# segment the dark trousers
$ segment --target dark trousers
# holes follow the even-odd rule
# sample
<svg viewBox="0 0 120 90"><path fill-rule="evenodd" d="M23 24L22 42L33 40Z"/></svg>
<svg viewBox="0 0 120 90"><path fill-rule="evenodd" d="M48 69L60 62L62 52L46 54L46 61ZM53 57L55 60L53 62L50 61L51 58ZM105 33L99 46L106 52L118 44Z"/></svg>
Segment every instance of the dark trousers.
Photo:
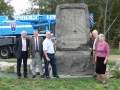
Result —
<svg viewBox="0 0 120 90"><path fill-rule="evenodd" d="M22 60L23 58L24 71L24 76L27 76L27 52L26 51L22 51L21 54L21 55L20 59L17 59L17 72L18 76L21 76L21 66Z"/></svg>
<svg viewBox="0 0 120 90"><path fill-rule="evenodd" d="M45 56L44 55L45 68L45 72L46 76L49 76L48 66L49 64L50 63L52 67L52 73L55 78L57 75L56 62L56 58L55 60L54 54L48 54L48 56L50 60L51 61L47 61Z"/></svg>

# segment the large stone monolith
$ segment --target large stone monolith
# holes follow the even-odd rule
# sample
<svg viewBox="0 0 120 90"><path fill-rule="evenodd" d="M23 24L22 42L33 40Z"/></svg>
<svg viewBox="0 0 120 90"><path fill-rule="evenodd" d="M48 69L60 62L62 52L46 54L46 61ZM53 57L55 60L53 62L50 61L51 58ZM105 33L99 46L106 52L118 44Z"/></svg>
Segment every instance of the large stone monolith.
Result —
<svg viewBox="0 0 120 90"><path fill-rule="evenodd" d="M88 16L88 6L82 3L80 4L66 4L58 5L56 9L56 33L58 42L57 43L56 61L57 65L57 70L59 75L84 75L93 74L94 72L93 61L91 56L90 55L89 46L90 34L90 28Z"/></svg>

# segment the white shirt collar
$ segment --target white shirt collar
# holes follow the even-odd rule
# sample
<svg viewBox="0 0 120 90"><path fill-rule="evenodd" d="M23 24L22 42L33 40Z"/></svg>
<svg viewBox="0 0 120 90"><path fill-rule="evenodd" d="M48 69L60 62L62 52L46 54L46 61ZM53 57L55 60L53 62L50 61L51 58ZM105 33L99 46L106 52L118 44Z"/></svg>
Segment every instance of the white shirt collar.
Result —
<svg viewBox="0 0 120 90"><path fill-rule="evenodd" d="M47 40L51 40L51 38L46 38Z"/></svg>
<svg viewBox="0 0 120 90"><path fill-rule="evenodd" d="M22 37L21 36L22 40L26 40L27 39Z"/></svg>

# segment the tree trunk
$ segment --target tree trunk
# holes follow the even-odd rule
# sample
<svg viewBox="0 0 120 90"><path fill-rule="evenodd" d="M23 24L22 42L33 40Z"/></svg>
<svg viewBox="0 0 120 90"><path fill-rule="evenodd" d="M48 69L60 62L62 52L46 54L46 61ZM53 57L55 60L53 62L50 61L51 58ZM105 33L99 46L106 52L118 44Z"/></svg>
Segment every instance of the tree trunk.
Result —
<svg viewBox="0 0 120 90"><path fill-rule="evenodd" d="M104 16L104 21L103 19L104 23L104 27L103 29L104 31L104 35L106 31L106 28L107 16L108 4L108 0L106 0L106 4ZM106 35L105 36L106 38Z"/></svg>

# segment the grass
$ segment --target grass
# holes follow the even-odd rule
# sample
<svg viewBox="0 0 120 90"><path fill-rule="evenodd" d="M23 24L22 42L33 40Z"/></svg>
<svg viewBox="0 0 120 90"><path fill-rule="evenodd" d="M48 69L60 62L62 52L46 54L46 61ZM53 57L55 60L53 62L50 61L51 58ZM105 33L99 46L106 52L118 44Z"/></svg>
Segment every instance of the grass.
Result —
<svg viewBox="0 0 120 90"><path fill-rule="evenodd" d="M120 87L119 82L120 84L120 79L112 78L107 80L107 84L106 87L103 87L99 81L94 78L79 78L63 79L48 79L50 80L46 79L37 78L35 79L26 79L22 78L22 79L11 78L1 77L0 80L0 90L120 90ZM115 64L116 62L114 61L109 61L108 64L110 67L111 69ZM15 60L7 60L5 61L11 62L15 62ZM114 54L116 53L115 50L112 50L113 55Z"/></svg>
<svg viewBox="0 0 120 90"><path fill-rule="evenodd" d="M111 55L120 55L120 50L116 49L111 49L110 52Z"/></svg>
<svg viewBox="0 0 120 90"><path fill-rule="evenodd" d="M5 61L5 62L16 63L17 61L17 59L0 59L0 62Z"/></svg>
<svg viewBox="0 0 120 90"><path fill-rule="evenodd" d="M56 79L44 79L46 78L42 79L41 78L31 79L32 78L26 79L22 78L22 79L13 78L9 78L1 77L0 80L0 90L120 90L120 85L119 87L120 79L118 79L112 78L107 80L107 82L106 87L103 87L99 81L94 78L76 78L62 79L64 78ZM108 64L109 64L111 68L112 67L115 65L115 61L109 61Z"/></svg>
<svg viewBox="0 0 120 90"><path fill-rule="evenodd" d="M45 79L23 79L7 78L0 78L0 90L120 90L120 85L119 87L120 79L114 79L114 78L107 80L107 87L103 87L99 82L99 81L94 78L85 78L69 79L49 79L51 80Z"/></svg>
<svg viewBox="0 0 120 90"><path fill-rule="evenodd" d="M116 63L116 61L108 61L108 65L110 66L111 69Z"/></svg>

